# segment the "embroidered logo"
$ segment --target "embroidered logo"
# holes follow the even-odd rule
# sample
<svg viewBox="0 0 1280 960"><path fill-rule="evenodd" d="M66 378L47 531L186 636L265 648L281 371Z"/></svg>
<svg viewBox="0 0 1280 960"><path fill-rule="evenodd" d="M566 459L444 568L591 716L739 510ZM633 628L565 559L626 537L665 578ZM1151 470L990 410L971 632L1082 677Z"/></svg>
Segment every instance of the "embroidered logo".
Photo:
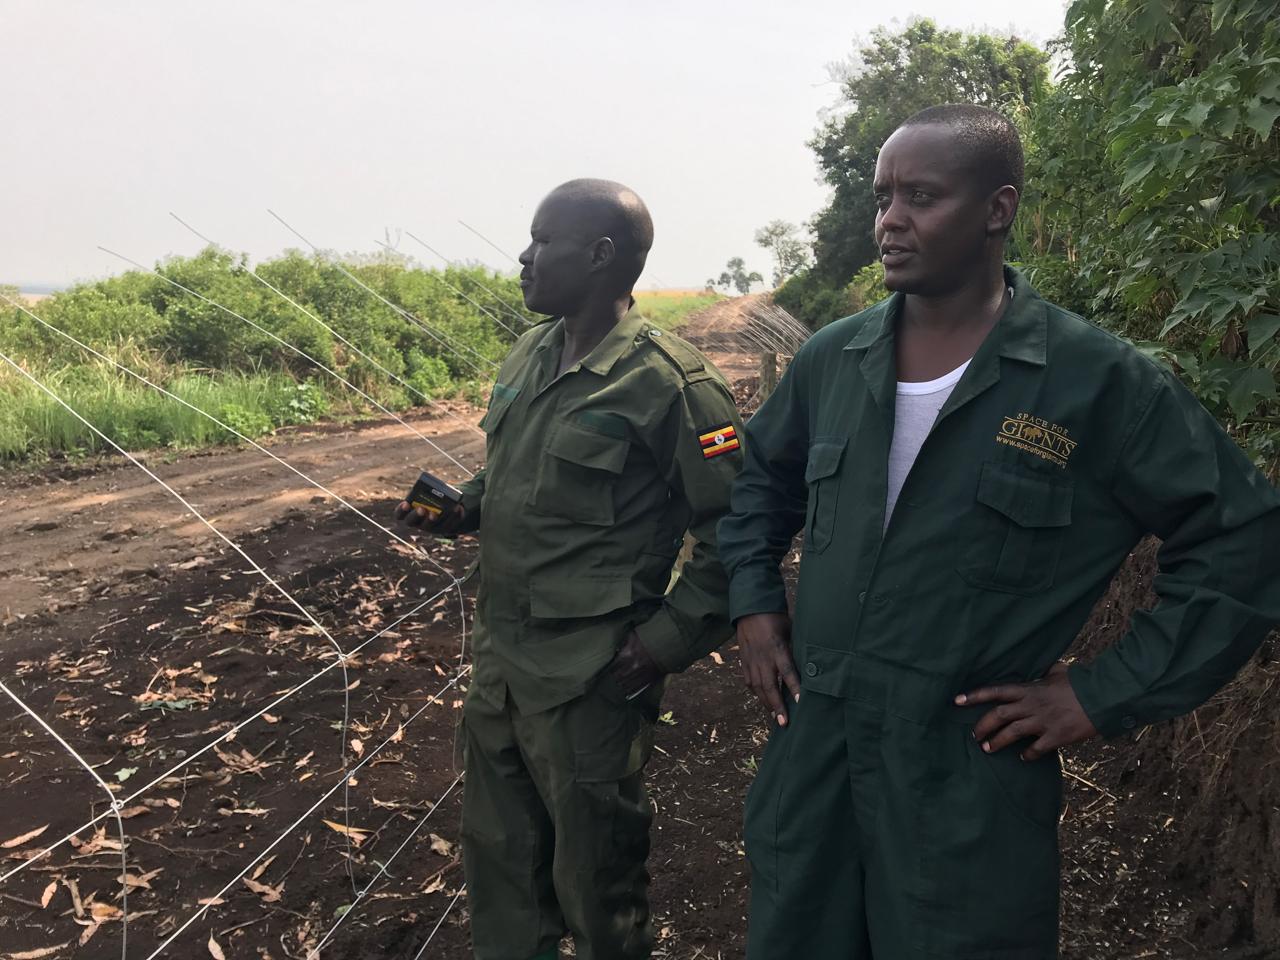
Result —
<svg viewBox="0 0 1280 960"><path fill-rule="evenodd" d="M1020 413L1012 417L1005 417L996 436L998 442L1032 454L1064 468L1078 442L1070 438L1068 429L1026 413Z"/></svg>
<svg viewBox="0 0 1280 960"><path fill-rule="evenodd" d="M730 422L700 434L699 439L704 459L710 459L739 448L740 444L735 428Z"/></svg>

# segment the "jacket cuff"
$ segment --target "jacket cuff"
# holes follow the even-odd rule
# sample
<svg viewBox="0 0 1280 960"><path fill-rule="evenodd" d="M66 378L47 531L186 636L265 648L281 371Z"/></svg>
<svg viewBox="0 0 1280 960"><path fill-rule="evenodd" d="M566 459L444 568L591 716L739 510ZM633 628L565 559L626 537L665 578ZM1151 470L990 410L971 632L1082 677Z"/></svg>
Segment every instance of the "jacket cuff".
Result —
<svg viewBox="0 0 1280 960"><path fill-rule="evenodd" d="M735 623L744 616L760 613L788 613L788 607L785 587L776 564L771 563L741 568L732 575L729 592L729 611L731 623Z"/></svg>
<svg viewBox="0 0 1280 960"><path fill-rule="evenodd" d="M1110 739L1131 733L1146 723L1135 708L1134 697L1127 696L1116 690L1129 685L1106 676L1107 650L1098 659L1088 665L1072 665L1068 671L1068 679L1081 706L1094 726L1103 737Z"/></svg>
<svg viewBox="0 0 1280 960"><path fill-rule="evenodd" d="M689 646L668 609L664 605L648 620L635 626L634 630L642 645L653 660L665 673L678 673L690 666Z"/></svg>
<svg viewBox="0 0 1280 960"><path fill-rule="evenodd" d="M465 485L460 488L462 492L461 503L464 509L464 518L458 533L471 533L477 531L480 525L481 505L483 490L477 491L468 489Z"/></svg>

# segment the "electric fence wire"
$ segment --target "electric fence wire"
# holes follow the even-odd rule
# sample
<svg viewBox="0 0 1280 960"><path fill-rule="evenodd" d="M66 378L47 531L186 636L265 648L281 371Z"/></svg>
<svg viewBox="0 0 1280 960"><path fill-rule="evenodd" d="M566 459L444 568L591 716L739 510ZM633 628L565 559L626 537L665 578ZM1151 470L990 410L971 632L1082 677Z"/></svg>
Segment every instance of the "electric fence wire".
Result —
<svg viewBox="0 0 1280 960"><path fill-rule="evenodd" d="M45 321L8 297L0 294L3 299L47 329L59 335L107 363L212 422L221 428L229 432L281 465L315 488L332 497L342 506L351 511L367 523L387 535L433 567L440 573L452 580L459 590L459 598L461 602L460 587L450 571L414 543L400 536L393 530L366 513L326 486L292 465L275 453L216 417L155 383L147 378ZM346 734L344 725L342 737L344 741ZM352 877L353 893L355 886L354 875ZM344 803L344 810L350 805Z"/></svg>
<svg viewBox="0 0 1280 960"><path fill-rule="evenodd" d="M772 320L768 315L758 311L751 311L750 321L766 332L772 335L773 339L777 341L780 353L790 356L795 353L796 345L795 335L788 329Z"/></svg>
<svg viewBox="0 0 1280 960"><path fill-rule="evenodd" d="M42 728L91 776L107 795L109 810L115 815L119 836L121 859L121 960L127 956L128 893L129 885L127 842L121 811L123 807L92 765L60 735L35 711L19 697L4 683L0 680L0 689Z"/></svg>
<svg viewBox="0 0 1280 960"><path fill-rule="evenodd" d="M439 918L436 924L422 945L419 951L415 956L414 960L420 960L429 945L443 925L444 921L465 892L465 886L461 886L456 893Z"/></svg>
<svg viewBox="0 0 1280 960"><path fill-rule="evenodd" d="M483 435L483 431L430 397L395 373L388 369L372 356L366 353L313 312L309 310L250 268L248 274L287 303L308 317L341 342L388 377L435 409L458 422L468 429ZM211 246L224 249L173 212L169 212L171 217L196 236Z"/></svg>
<svg viewBox="0 0 1280 960"><path fill-rule="evenodd" d="M792 349L776 332L762 321L753 315L748 315L747 324L754 329L761 340L774 352L785 355L790 355Z"/></svg>
<svg viewBox="0 0 1280 960"><path fill-rule="evenodd" d="M341 913L323 937L307 954L307 960L319 960L320 951L336 933L339 928L349 917L353 916L364 897L370 892L381 878L388 873L389 867L415 837L463 779L463 775L459 774L449 785L441 796L434 804L415 824L412 829L397 848L380 865L380 869L356 895L355 899L346 910Z"/></svg>
<svg viewBox="0 0 1280 960"><path fill-rule="evenodd" d="M535 322L522 315L497 291L477 279L468 275L471 282L488 293L501 308L509 315L527 327L536 326ZM447 266L462 267L460 263L445 256L425 241L410 231L405 230L406 234L433 254L445 262Z"/></svg>
<svg viewBox="0 0 1280 960"><path fill-rule="evenodd" d="M394 530L351 503L339 494L288 462L271 450L212 414L161 386L43 319L0 292L1 298L43 327L161 394L189 409L230 433L293 473L304 481L337 501L340 505L356 514L359 518L399 543L447 577L452 578L452 573L418 545L397 534Z"/></svg>
<svg viewBox="0 0 1280 960"><path fill-rule="evenodd" d="M241 730L281 705L341 664L338 659L282 693L269 703L175 764L118 802L124 808L143 796L222 743L236 737ZM92 828L110 814L102 812L0 876L0 884L21 873L79 835L84 830ZM427 597L383 628L351 649L346 656L354 657L371 644L432 604L453 589L456 584L450 584Z"/></svg>
<svg viewBox="0 0 1280 960"><path fill-rule="evenodd" d="M420 707L400 724L396 732L391 734L376 747L366 753L362 759L349 770L344 770L343 780L333 785L310 807L264 849L257 853L244 868L211 897L203 898L201 906L180 926L159 945L145 960L155 960L160 954L239 882L267 855L287 837L295 831L343 785L358 773L379 754L432 705L440 701L446 692L458 684L470 670L469 666L462 669Z"/></svg>
<svg viewBox="0 0 1280 960"><path fill-rule="evenodd" d="M305 237L275 212L269 209L268 213L313 250L316 255L327 262L344 276L397 313L432 336L470 365L480 374L484 376L483 372L471 361L461 357L460 353L449 343L447 337L437 332L422 320L399 305L392 302L349 271L339 262ZM464 344L463 348L496 371L500 365Z"/></svg>
<svg viewBox="0 0 1280 960"><path fill-rule="evenodd" d="M343 745L342 756L342 764L343 773L341 781L328 791L311 809L307 814L287 830L265 851L252 862L226 887L211 899L216 902L227 889L246 874L259 860L298 826L306 816L313 812L335 792L338 786L343 786L345 790L349 790L351 780L355 773L359 769L390 742L393 742L389 737L381 746L365 757L363 761L353 769L348 768L345 748L346 732L349 726L349 697L346 667L346 659L353 654L343 654L341 648L317 621L286 591L273 580L242 550L232 541L223 535L206 519L178 494L143 465L117 445L108 437L86 420L39 381L24 370L13 360L4 354L0 354L0 360L3 360L62 406L94 432L132 462L179 500L184 506L230 546L237 550L244 559L260 574L270 583L274 586L302 612L321 633L333 644L339 658L334 664L341 664L343 669L344 703L344 714L341 737L341 741ZM121 838L122 864L122 883L126 884L122 894L122 941L126 941L128 917L127 910L127 882L124 878L128 877L127 843L124 831L123 821L119 814L124 805L155 785L162 782L186 765L192 762L200 755L215 747L217 743L226 739L253 720L265 713L281 702L331 669L332 665L318 672L306 681L285 694L253 716L238 724L234 728L190 756L145 787L135 793L125 800L117 800L110 790L97 774L93 767L62 738L58 735L48 723L29 707L6 686L0 682L0 689L12 699L42 727L53 736L68 753L97 780L107 794L111 811L115 813ZM407 720L401 726L406 726L430 705L439 701L443 693L458 682L469 671L469 667L464 666L466 641L465 622L465 604L462 598L460 587L461 581L451 577L452 583L427 600L422 602L405 616L400 618L356 649L360 649L378 636L392 629L405 618L415 613L427 604L442 596L451 589L458 589L460 613L462 628L462 641L458 667L454 677L439 693L433 695L421 709ZM69 834L56 844L46 848L25 862L19 867L0 877L2 881L19 872L23 868L46 856L59 846L73 837L86 827L82 826ZM353 892L357 892L357 903L367 893L371 886L372 882L362 890L357 891L355 886L354 875L351 871L351 864L353 859L350 852L351 848L351 829L348 821L346 833L343 835L347 842L348 854L345 859L348 867L348 873L351 878ZM206 903L204 907L198 911L163 944L151 956L152 958L158 956L174 938L193 923L207 910L210 903ZM363 515L357 508L345 503L343 499L309 478L279 458L274 456L270 451L262 450L265 452L310 482L314 485L328 493L357 513ZM436 809L454 788L459 780L455 780L446 791L444 797L433 806L432 810ZM174 397L162 388L157 387L139 375L133 374L135 376L169 396L182 402L181 398ZM31 316L56 333L63 333L32 314ZM419 549L396 536L392 531L386 530L390 535L415 550ZM113 363L109 358L84 345L80 344L99 357ZM102 818L106 813L92 819L86 826L91 826ZM448 575L447 570L428 557L427 559ZM349 801L344 804L344 810L349 821ZM407 840L396 852L391 859L403 849L407 843ZM371 518L365 517L376 526L383 527ZM119 364L114 364L127 372L133 373ZM64 334L68 339L78 343L73 337ZM21 306L9 300L12 305L16 306L21 310ZM373 879L380 878L385 869ZM221 425L228 429L232 429L223 424ZM126 948L122 944L122 951ZM336 931L337 924L332 932ZM197 408L191 407L201 413ZM390 864L390 859L386 862ZM416 835L417 830L413 831Z"/></svg>
<svg viewBox="0 0 1280 960"><path fill-rule="evenodd" d="M472 298L440 275L428 273L434 280L456 295L464 299L491 319L514 337L518 338L520 334L504 322L492 311ZM407 254L401 254L398 249L385 242L374 241L390 253L410 259Z"/></svg>
<svg viewBox="0 0 1280 960"><path fill-rule="evenodd" d="M273 453L214 417L117 362L46 322L17 303L0 294L7 302L51 331L60 335L151 387L206 417L241 438L286 467L305 480L328 494L372 524L422 556L451 578L451 583L427 599L346 654L332 637L305 608L276 582L237 545L219 531L189 503L135 458L125 451L67 404L47 387L23 369L10 357L0 353L0 358L58 403L87 427L146 473L150 478L158 483L221 539L234 549L262 576L295 606L332 645L338 658L331 664L280 696L274 701L186 758L181 762L123 800L118 801L97 775L93 768L40 717L5 686L0 683L0 688L56 739L99 783L107 793L111 811L115 813L120 834L123 870L122 883L128 872L127 847L122 818L118 814L125 804L138 797L170 777L222 742L236 734L239 730L318 679L335 666L341 666L343 671L344 709L341 740L343 745L341 762L343 770L342 780L327 792L304 817L315 810L341 785L349 789L354 770L348 769L345 746L346 732L349 725L349 688L346 665L347 658L364 647L452 589L456 589L458 593L462 635L458 669L453 679L421 709L402 726L418 716L433 702L437 702L442 693L461 680L470 667L464 667L466 647L465 604L460 590L461 581L419 549L349 503L335 493L304 474ZM17 867L0 877L0 881L6 880L37 861L47 856L64 843L68 842L83 830L96 824L108 814L104 812L68 834L54 844L37 853ZM357 894L357 902L367 894L373 883L386 872L386 867L403 850L425 821L425 816L408 838L393 854L379 874ZM177 936L199 917L210 904L194 915L151 955L152 958L159 955ZM346 862L354 891L354 876L351 871L351 857L350 826L348 822ZM127 934L127 899L122 915L122 951L124 948L124 938ZM432 813L462 779L460 774L432 809ZM390 742L390 738L366 757L355 769L359 769ZM186 291L235 316L232 311L192 291ZM281 835L268 851L281 841L301 823L301 819ZM250 863L232 883L244 876L254 864ZM345 803L344 808L349 818L349 803ZM335 924L328 936L335 932L339 924ZM126 888L122 893L122 898L127 898ZM247 318L239 317L254 326ZM225 893L230 884L220 892ZM461 469L467 469L458 464ZM213 901L219 900L219 895Z"/></svg>
<svg viewBox="0 0 1280 960"><path fill-rule="evenodd" d="M481 233L475 228L458 218L458 222L466 229L478 237L495 250L514 263L520 266L520 261L495 244L495 243Z"/></svg>
<svg viewBox="0 0 1280 960"><path fill-rule="evenodd" d="M171 285L247 324L308 361L334 378L444 456L470 477L474 474L459 461L428 437L413 427L384 405L328 366L254 321L220 304L206 296L168 277L157 269L147 267L135 260L99 245L99 249L146 272L152 273Z"/></svg>
<svg viewBox="0 0 1280 960"><path fill-rule="evenodd" d="M347 656L327 629L286 589L273 578L234 541L223 533L184 497L134 456L90 422L51 389L6 354L0 353L0 359L29 381L141 470L173 497L212 532L240 555L252 568L260 576L303 615L335 650L342 665L344 707L341 744L341 761L343 770L347 770L346 731L349 726L350 697L346 662ZM348 871L352 870L348 859ZM351 879L354 888L354 874Z"/></svg>

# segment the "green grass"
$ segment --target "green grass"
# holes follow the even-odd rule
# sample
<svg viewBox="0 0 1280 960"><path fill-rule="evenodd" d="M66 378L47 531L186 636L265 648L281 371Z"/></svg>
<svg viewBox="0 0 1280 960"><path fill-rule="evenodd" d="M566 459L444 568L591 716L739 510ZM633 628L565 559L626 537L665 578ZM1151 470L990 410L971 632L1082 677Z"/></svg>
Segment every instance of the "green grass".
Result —
<svg viewBox="0 0 1280 960"><path fill-rule="evenodd" d="M676 293L662 292L652 293L636 292L636 309L654 324L664 329L672 330L683 324L691 313L705 308L723 299L722 295L699 293Z"/></svg>
<svg viewBox="0 0 1280 960"><path fill-rule="evenodd" d="M185 448L237 442L237 438L199 413L126 376L102 361L88 364L31 370L34 375L109 437L129 451L153 447ZM312 421L330 411L335 402L326 390L309 381L300 382L283 373L201 372L152 365L143 373L181 398L253 438L283 425ZM0 371L0 462L27 460L54 453L74 455L110 450L110 446L57 402L7 366Z"/></svg>

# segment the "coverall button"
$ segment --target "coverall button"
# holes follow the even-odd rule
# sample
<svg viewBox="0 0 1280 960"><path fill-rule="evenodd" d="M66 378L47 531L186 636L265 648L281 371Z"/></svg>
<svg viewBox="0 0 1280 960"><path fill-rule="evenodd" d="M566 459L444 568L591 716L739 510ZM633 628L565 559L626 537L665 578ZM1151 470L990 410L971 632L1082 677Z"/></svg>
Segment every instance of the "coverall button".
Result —
<svg viewBox="0 0 1280 960"><path fill-rule="evenodd" d="M866 596L866 592L864 591L858 593L857 599L860 604L865 602Z"/></svg>
<svg viewBox="0 0 1280 960"><path fill-rule="evenodd" d="M1137 720L1132 716L1124 716L1121 721L1121 726L1127 730L1133 730L1137 725Z"/></svg>
<svg viewBox="0 0 1280 960"><path fill-rule="evenodd" d="M814 677L819 673L819 667L813 662L811 661L806 664L805 669L807 676Z"/></svg>
<svg viewBox="0 0 1280 960"><path fill-rule="evenodd" d="M649 331L650 337L655 338L660 338L662 335L662 331L655 329Z"/></svg>

